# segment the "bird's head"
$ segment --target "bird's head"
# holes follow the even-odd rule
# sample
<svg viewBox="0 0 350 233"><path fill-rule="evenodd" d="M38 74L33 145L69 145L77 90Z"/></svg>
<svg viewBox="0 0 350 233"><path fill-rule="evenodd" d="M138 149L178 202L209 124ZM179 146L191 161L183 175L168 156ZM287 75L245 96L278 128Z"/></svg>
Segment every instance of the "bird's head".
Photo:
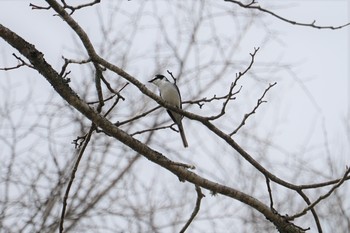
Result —
<svg viewBox="0 0 350 233"><path fill-rule="evenodd" d="M157 86L159 86L160 83L165 82L169 82L169 81L164 75L158 74L156 75L155 75L153 79L149 80L148 82L152 83Z"/></svg>

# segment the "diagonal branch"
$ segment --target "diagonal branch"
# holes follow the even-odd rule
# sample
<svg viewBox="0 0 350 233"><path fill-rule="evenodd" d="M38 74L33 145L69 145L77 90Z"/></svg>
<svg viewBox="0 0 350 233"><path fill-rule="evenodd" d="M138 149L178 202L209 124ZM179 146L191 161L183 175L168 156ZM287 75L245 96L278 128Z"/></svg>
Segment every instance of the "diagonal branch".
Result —
<svg viewBox="0 0 350 233"><path fill-rule="evenodd" d="M101 0L94 0L89 3L82 4L75 6L68 5L65 0L61 0L62 3L64 8L66 8L72 11L71 12L70 14L72 15L75 11L76 10L91 6L95 5L96 4L100 3Z"/></svg>
<svg viewBox="0 0 350 233"><path fill-rule="evenodd" d="M30 68L34 68L34 67L26 62L21 58L14 53L12 55L18 60L18 64L16 66L8 67L0 68L0 70L7 71L17 69L23 66L26 66Z"/></svg>
<svg viewBox="0 0 350 233"><path fill-rule="evenodd" d="M77 171L79 164L87 146L90 141L91 137L91 136L95 128L96 127L92 125L90 128L89 132L85 136L83 144L79 151L78 155L71 174L69 182L66 189L65 194L63 199L62 208L59 226L59 232L62 233L63 233L64 227L63 228L64 223L64 219L67 205L67 202L69 195L70 190L72 185L75 178L75 175Z"/></svg>
<svg viewBox="0 0 350 233"><path fill-rule="evenodd" d="M317 213L315 209L313 208L311 208L311 212L315 221L316 225L317 228L319 233L322 233L323 232L321 224ZM307 205L310 205L311 203L310 199L307 196L302 190L297 190L297 193L303 198Z"/></svg>
<svg viewBox="0 0 350 233"><path fill-rule="evenodd" d="M303 23L291 20L288 19L277 14L258 5L257 6L257 1L253 0L250 3L246 4L242 3L241 1L233 0L224 0L224 1L233 3L238 5L243 8L257 10L267 14L271 15L276 18L283 21L294 25L310 27L318 29L329 29L333 30L340 29L346 27L350 25L350 22L339 26L322 26L316 25L316 20L310 23Z"/></svg>
<svg viewBox="0 0 350 233"><path fill-rule="evenodd" d="M348 167L342 178L339 182L332 187L326 194L322 195L316 200L299 213L295 214L295 215L287 217L287 219L292 220L293 220L296 218L300 217L304 215L310 210L312 209L319 203L323 200L327 198L338 188L344 183L346 177L349 175L350 171L350 167Z"/></svg>
<svg viewBox="0 0 350 233"><path fill-rule="evenodd" d="M240 124L233 132L229 134L231 136L235 134L244 126L246 121L251 115L255 114L256 111L262 103L264 103L267 101L263 100L263 99L268 91L274 86L278 83L276 82L274 83L269 85L265 90L262 95L258 100L256 105L250 113L245 114Z"/></svg>
<svg viewBox="0 0 350 233"><path fill-rule="evenodd" d="M184 226L180 231L180 233L184 233L192 222L198 213L199 212L202 198L206 196L201 192L200 186L195 185L195 189L197 194L197 198L196 202L195 207L189 219Z"/></svg>

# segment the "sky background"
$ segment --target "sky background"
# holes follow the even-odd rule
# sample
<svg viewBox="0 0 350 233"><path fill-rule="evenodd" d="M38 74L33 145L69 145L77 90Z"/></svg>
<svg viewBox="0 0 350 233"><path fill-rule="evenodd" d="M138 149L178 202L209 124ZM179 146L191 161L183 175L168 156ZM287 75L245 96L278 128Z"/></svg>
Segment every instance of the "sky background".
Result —
<svg viewBox="0 0 350 233"><path fill-rule="evenodd" d="M279 89L286 93L284 106L290 113L286 121L299 122L313 121L314 114L324 114L325 123L331 137L341 134L344 136L344 122L348 116L350 107L349 100L349 36L350 32L348 27L338 30L319 30L306 27L294 26L278 20L267 15L270 32L278 32L277 38L262 48L257 56L257 64L266 62L294 65L292 72L267 74L279 81ZM63 50L65 55L70 52L73 32L66 26L53 17L47 17L43 21L43 15L50 16L52 12L42 11L34 11L29 8L29 2L40 5L40 1L0 0L0 22L18 33L45 53L45 56L51 64L58 67L62 63L59 56ZM300 22L311 22L316 19L316 24L323 25L340 25L349 21L349 1L317 1L310 1L267 1L259 1L260 4L272 10L286 18ZM238 52L244 55L252 51L254 47L259 47L260 38L256 40L259 29L249 31L245 40L241 45ZM89 11L85 14L77 12L76 17L89 34L93 34L95 20L89 20ZM14 58L8 55L14 52L6 43L1 43L1 58L2 64L14 64ZM304 128L303 124L293 124L293 129L298 131ZM138 69L147 74L147 66ZM98 35L93 35L91 41L98 40ZM295 80L299 80L304 84L300 85L295 84ZM149 80L147 76L139 78L143 81ZM38 86L46 82L43 80L38 80ZM109 4L99 4L102 9ZM93 7L90 12L96 12ZM65 36L70 33L72 36Z"/></svg>
<svg viewBox="0 0 350 233"><path fill-rule="evenodd" d="M255 136L262 139L273 129L273 137L269 139L272 144L269 155L276 161L283 160L283 166L276 166L270 169L283 177L283 171L291 160L297 159L301 161L301 166L317 168L319 166L325 166L325 173L330 172L327 167L326 156L331 155L336 171L336 176L342 175L345 166L350 164L350 60L350 27L334 30L325 29L321 30L288 24L266 14L263 21L247 32L235 55L238 60L248 62L254 47L260 47L253 69L258 76L246 76L261 84L258 93L266 86L266 81L279 83L267 95L268 103L264 104L247 124L247 129L252 125L256 127ZM34 11L30 9L29 2L40 5L42 1L0 0L0 23L17 33L35 46L45 54L45 58L59 71L62 64L61 55L76 57L75 36L65 23L52 16L52 11ZM261 0L259 4L286 18L299 22L310 23L315 19L317 25L330 25L337 26L350 22L350 0L270 1ZM47 91L49 84L35 72L30 72L26 69L20 69L8 72L0 71L0 86L6 86L10 81L12 88L0 94L0 98L24 99L28 90L27 85L34 85L33 101L39 102L51 95ZM103 43L100 35L96 33L98 26L95 15L96 11L108 12L109 1L103 1L98 6L76 12L74 16L90 36L94 44ZM10 54L17 52L0 39L0 67L17 65L17 60ZM138 62L127 70L145 83L152 77L153 67ZM198 146L194 150L200 155L198 136L194 124L190 124L185 118L184 123L190 144ZM194 83L180 86L184 100L190 99L189 91ZM243 111L251 109L252 105L244 106L246 99L238 98L236 104L243 106ZM137 1L124 1L133 9L133 4L138 5ZM275 35L271 38L264 36L268 30ZM276 64L286 67L286 69L274 70ZM258 95L252 96L241 94L247 98L252 98L252 104ZM245 138L238 136L237 140L244 145ZM176 66L169 64L169 70L176 70ZM197 163L204 166L205 161L193 160ZM142 37L137 42L142 49ZM280 157L284 150L288 152L285 156ZM245 85L249 86L257 85L253 82ZM254 150L247 145L248 150ZM160 4L160 8L167 6ZM151 39L154 35L147 35ZM271 69L266 68L271 64Z"/></svg>
<svg viewBox="0 0 350 233"><path fill-rule="evenodd" d="M350 141L349 128L350 103L349 58L350 27L337 30L319 30L308 27L294 26L266 14L262 20L246 32L244 39L235 53L235 58L247 64L250 58L248 54L256 47L260 47L253 70L257 76L252 76L253 83L242 84L254 86L262 80L279 83L267 95L268 104L263 105L256 115L250 119L250 125L258 126L254 136L265 139L270 129L274 129L273 138L269 139L274 145L270 155L278 159L282 148L289 153L287 160L292 155L305 161L305 165L331 154L341 174L343 165L350 163L349 148ZM79 45L74 34L68 26L53 16L51 11L39 10L30 10L29 1L12 1L0 0L0 22L14 31L43 51L47 60L59 71L62 64L61 54L67 57L77 57L76 52ZM350 21L349 10L350 1L282 1L259 1L260 5L269 9L286 18L300 22L309 23L315 20L317 25L341 25ZM7 77L6 82L10 80L15 88L11 89L11 97L16 99L27 98L22 94L28 92L27 84L35 85L34 98L39 101L50 95L47 91L48 83L42 78L37 79L37 73L22 69L9 72L0 72L1 77ZM96 6L75 12L74 16L90 36L93 43L97 45L104 42L99 34L96 11L109 12L109 1L104 1ZM145 83L153 75L154 69L143 61L127 68L129 72ZM1 66L10 66L18 63L11 55L15 51L3 41L0 45L1 56L0 61ZM265 81L254 96L247 95L237 99L237 105L242 107L244 112L250 111L253 105L246 104L246 98L250 98L253 104L266 85ZM135 43L140 43L139 50L147 49L147 37L151 41L155 35L141 35ZM183 100L190 98L191 89L195 83L189 83L181 87ZM195 142L197 130L190 125L187 133L190 141ZM225 21L218 21L218 33L225 33ZM128 1L127 9L136 9L137 1ZM176 65L170 63L166 69L176 70ZM278 65L288 67L285 69L273 70ZM160 0L159 5L160 9L167 7ZM266 36L266 31L270 31L274 36ZM168 26L169 34L176 33ZM41 1L30 1L40 6ZM325 144L330 150L325 154ZM202 35L205 36L207 32L203 30ZM241 115L235 119L238 123ZM237 137L238 141L246 139ZM211 93L215 94L216 88ZM245 127L249 129L249 124Z"/></svg>
<svg viewBox="0 0 350 233"><path fill-rule="evenodd" d="M350 85L349 68L349 44L350 27L332 31L327 29L319 30L308 27L296 26L283 22L267 15L261 24L248 31L235 56L239 59L248 62L249 58L248 54L252 52L254 47L259 47L263 45L257 55L254 68L258 73L259 67L263 67L257 79L265 79L278 82L277 86L268 95L269 103L262 107L263 111L255 118L266 116L256 135L263 137L267 128L273 128L277 120L279 124L276 135L273 140L276 145L292 153L298 154L307 146L307 150L315 150L316 157L318 148L328 141L332 155L338 157L339 167L349 163L349 130L345 127L349 122L350 109L349 94ZM61 57L62 51L65 56L76 56L73 32L63 23L55 17L50 17L53 13L49 11L34 11L29 8L29 1L12 1L0 0L0 22L13 30L33 44L44 53L46 58L53 66L59 70L62 63ZM291 20L309 23L315 20L318 25L341 25L350 21L349 11L349 1L336 1L274 1L260 1L261 5ZM21 98L21 94L27 91L26 85L31 82L35 87L34 98L40 99L48 94L46 90L48 85L44 79L38 79L37 74L23 69L9 72L1 72L1 77L8 76L17 88L10 91L13 98ZM96 8L88 8L83 11L77 12L74 16L88 33L95 44L101 43L100 35L96 34L97 20L90 17L96 13ZM141 81L146 83L153 71L147 64L141 63L129 69L130 73L139 77ZM1 54L0 61L1 66L18 64L11 55L14 51L10 46L2 42L0 48ZM277 71L266 69L266 64L286 66L291 68ZM267 36L261 36L266 29L276 34L268 43L263 43ZM108 8L108 0L97 6L97 10L103 11ZM187 87L182 87L183 99L189 98ZM139 4L131 0L129 9L133 9L132 4ZM41 1L32 1L32 3L40 5ZM177 69L170 64L169 69Z"/></svg>

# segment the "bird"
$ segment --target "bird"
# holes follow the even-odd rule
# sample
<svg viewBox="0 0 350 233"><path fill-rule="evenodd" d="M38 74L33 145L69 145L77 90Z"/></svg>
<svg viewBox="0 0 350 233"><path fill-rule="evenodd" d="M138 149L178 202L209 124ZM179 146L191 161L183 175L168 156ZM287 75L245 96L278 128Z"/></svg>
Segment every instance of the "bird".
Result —
<svg viewBox="0 0 350 233"><path fill-rule="evenodd" d="M160 96L163 100L169 104L174 106L180 109L182 109L181 95L179 89L176 84L169 81L164 75L158 74L153 77L154 78L149 81L147 81L151 83L158 87L159 92ZM184 148L188 147L187 139L186 138L183 127L182 122L182 118L184 117L180 114L176 112L169 110L167 110L167 111L171 118L178 127L182 140Z"/></svg>

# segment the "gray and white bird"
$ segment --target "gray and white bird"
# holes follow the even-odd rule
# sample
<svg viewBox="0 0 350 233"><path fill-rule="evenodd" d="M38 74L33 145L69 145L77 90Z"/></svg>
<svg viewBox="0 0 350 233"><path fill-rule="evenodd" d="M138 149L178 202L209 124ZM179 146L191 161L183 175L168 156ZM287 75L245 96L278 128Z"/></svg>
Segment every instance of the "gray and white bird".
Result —
<svg viewBox="0 0 350 233"><path fill-rule="evenodd" d="M178 108L182 109L181 95L179 90L175 83L171 83L164 75L157 74L153 79L148 82L152 83L158 87L161 98L168 103ZM184 117L180 114L170 110L167 110L167 111L171 118L178 127L182 140L184 147L188 147L188 145L184 131L182 123L182 118Z"/></svg>

